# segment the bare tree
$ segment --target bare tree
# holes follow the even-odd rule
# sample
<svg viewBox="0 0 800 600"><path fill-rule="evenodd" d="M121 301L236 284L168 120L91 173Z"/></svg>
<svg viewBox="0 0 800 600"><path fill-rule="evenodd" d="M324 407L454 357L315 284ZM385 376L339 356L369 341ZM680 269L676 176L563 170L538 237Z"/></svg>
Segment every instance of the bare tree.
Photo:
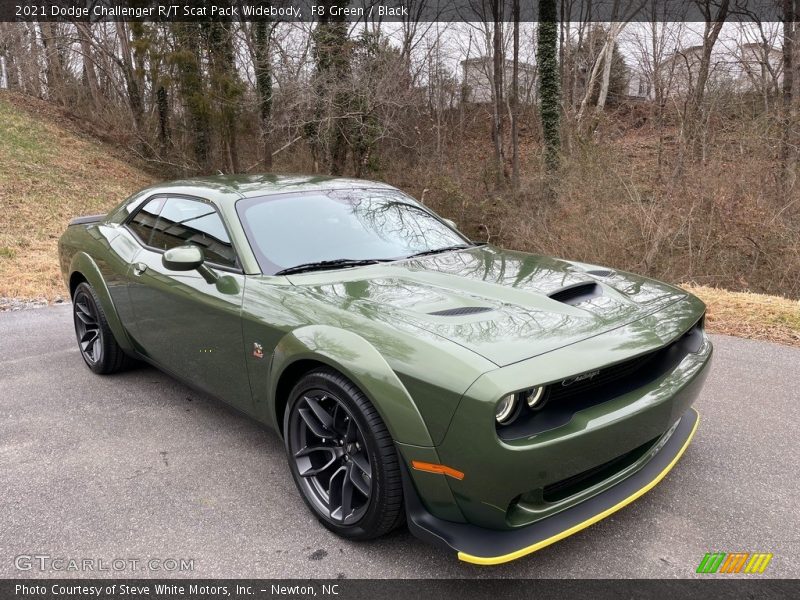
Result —
<svg viewBox="0 0 800 600"><path fill-rule="evenodd" d="M519 54L520 5L520 0L513 0L513 56L511 98L511 136L512 158L512 186L515 191L519 189L520 168L519 159Z"/></svg>
<svg viewBox="0 0 800 600"><path fill-rule="evenodd" d="M783 14L784 12L782 61L783 71L782 100L783 122L783 133L781 143L781 158L783 166L783 174L782 180L784 192L794 187L796 180L796 169L798 137L794 131L797 126L798 102L795 90L795 76L800 67L797 63L795 55L795 44L798 27L797 19L798 15L797 0L783 0Z"/></svg>
<svg viewBox="0 0 800 600"><path fill-rule="evenodd" d="M505 179L504 168L505 153L504 146L503 113L504 99L504 83L505 57L503 39L504 16L503 11L504 0L490 0L493 26L492 33L492 138L494 150L495 174L496 180L499 185Z"/></svg>
<svg viewBox="0 0 800 600"><path fill-rule="evenodd" d="M703 106L706 88L709 76L713 50L729 12L729 0L695 0L704 18L704 28L702 36L702 44L696 76L689 95L689 101L686 117L686 130L687 140L695 151L699 153L703 128L703 121L704 111Z"/></svg>

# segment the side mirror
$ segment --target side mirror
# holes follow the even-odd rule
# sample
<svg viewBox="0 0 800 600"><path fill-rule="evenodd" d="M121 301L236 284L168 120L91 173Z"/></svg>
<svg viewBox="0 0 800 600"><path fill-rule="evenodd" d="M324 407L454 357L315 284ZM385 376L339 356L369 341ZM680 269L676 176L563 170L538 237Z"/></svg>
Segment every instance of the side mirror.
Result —
<svg viewBox="0 0 800 600"><path fill-rule="evenodd" d="M443 219L442 219L445 223L451 227L456 230L458 230L458 227L454 220L449 219L445 218Z"/></svg>
<svg viewBox="0 0 800 600"><path fill-rule="evenodd" d="M191 245L185 245L167 250L162 257L162 263L165 268L174 271L189 271L197 269L204 263L204 256L202 251L199 247Z"/></svg>

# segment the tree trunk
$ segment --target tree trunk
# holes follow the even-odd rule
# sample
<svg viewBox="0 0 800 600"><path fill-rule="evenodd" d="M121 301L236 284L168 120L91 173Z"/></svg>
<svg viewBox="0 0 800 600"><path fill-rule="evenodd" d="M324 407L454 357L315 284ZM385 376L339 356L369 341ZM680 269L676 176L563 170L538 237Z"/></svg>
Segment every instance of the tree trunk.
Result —
<svg viewBox="0 0 800 600"><path fill-rule="evenodd" d="M696 82L691 94L687 115L687 126L688 142L696 155L700 152L703 130L705 89L709 77L712 52L728 14L729 0L719 0L717 14L712 17L711 12L712 0L703 0L702 8L705 18L705 25L701 55Z"/></svg>
<svg viewBox="0 0 800 600"><path fill-rule="evenodd" d="M56 32L56 25L52 22L48 21L44 21L39 24L41 31L41 39L44 50L47 96L50 101L58 103L63 102L64 86L64 75L63 66L61 60L61 53L58 46Z"/></svg>
<svg viewBox="0 0 800 600"><path fill-rule="evenodd" d="M167 155L172 144L169 109L169 102L167 90L163 84L159 84L157 88L156 97L156 102L158 114L159 130L159 135L158 133L160 153L162 157Z"/></svg>
<svg viewBox="0 0 800 600"><path fill-rule="evenodd" d="M254 40L253 38L255 74L256 86L259 98L259 112L260 132L263 154L263 168L267 171L271 171L273 166L272 151L272 78L270 44L271 28L265 20L253 23Z"/></svg>
<svg viewBox="0 0 800 600"><path fill-rule="evenodd" d="M19 71L16 62L16 55L21 49L20 45L18 24L4 23L0 23L0 58L4 71L6 85L8 89L14 90L20 87Z"/></svg>
<svg viewBox="0 0 800 600"><path fill-rule="evenodd" d="M347 129L349 122L347 115L351 97L348 88L350 57L348 33L348 25L343 15L330 16L330 9L333 5L340 9L348 3L344 0L328 0L325 4L327 9L322 16L314 32L316 67L315 101L316 107L315 121L307 130L307 135L311 138L312 152L319 153L314 147L325 146L327 150L328 168L331 175L341 175L344 171L348 152L347 137ZM329 109L327 96L331 94L333 99Z"/></svg>
<svg viewBox="0 0 800 600"><path fill-rule="evenodd" d="M603 73L600 90L597 103L595 110L596 115L603 112L607 100L609 89L614 50L617 38L623 27L614 22L609 29L609 34L605 49L603 60Z"/></svg>
<svg viewBox="0 0 800 600"><path fill-rule="evenodd" d="M231 24L217 20L207 23L208 45L209 81L216 110L215 113L227 152L227 171L233 173L239 172L238 138L237 125L242 89L236 66Z"/></svg>
<svg viewBox="0 0 800 600"><path fill-rule="evenodd" d="M204 75L200 66L200 33L197 23L179 22L172 24L176 47L171 59L176 67L181 94L189 119L189 130L193 155L200 172L207 172L210 167L210 110Z"/></svg>
<svg viewBox="0 0 800 600"><path fill-rule="evenodd" d="M83 67L83 74L88 87L92 104L94 108L99 108L99 92L97 76L93 56L93 50L91 42L91 24L87 23L75 22L79 37L81 49L81 55Z"/></svg>
<svg viewBox="0 0 800 600"><path fill-rule="evenodd" d="M796 146L796 136L792 134L794 122L797 114L794 96L794 71L795 67L794 46L797 25L795 21L797 14L796 0L783 0L784 21L783 26L783 47L782 51L783 67L782 98L782 108L783 134L781 140L781 151L782 175L780 179L783 193L787 193L794 185L796 178L795 170L797 153Z"/></svg>
<svg viewBox="0 0 800 600"><path fill-rule="evenodd" d="M540 112L545 150L544 154L546 167L551 172L557 170L559 163L560 137L560 103L559 74L557 53L558 35L556 0L539 0L539 29L537 53L539 65L539 84Z"/></svg>
<svg viewBox="0 0 800 600"><path fill-rule="evenodd" d="M503 121L503 74L504 68L502 18L502 0L492 0L493 32L493 63L492 76L493 90L492 99L493 103L492 120L492 138L494 149L494 164L496 181L499 185L504 179L504 144Z"/></svg>
<svg viewBox="0 0 800 600"><path fill-rule="evenodd" d="M513 0L513 60L512 75L511 98L511 134L512 156L512 186L515 191L519 189L520 166L519 165L519 145L518 132L519 126L518 122L519 118L519 35L520 13L520 0Z"/></svg>
<svg viewBox="0 0 800 600"><path fill-rule="evenodd" d="M123 22L118 22L116 26L120 48L121 59L119 63L125 82L127 90L128 101L131 112L136 133L140 141L144 138L143 134L144 106L140 83L134 68L131 53L131 48L127 25Z"/></svg>

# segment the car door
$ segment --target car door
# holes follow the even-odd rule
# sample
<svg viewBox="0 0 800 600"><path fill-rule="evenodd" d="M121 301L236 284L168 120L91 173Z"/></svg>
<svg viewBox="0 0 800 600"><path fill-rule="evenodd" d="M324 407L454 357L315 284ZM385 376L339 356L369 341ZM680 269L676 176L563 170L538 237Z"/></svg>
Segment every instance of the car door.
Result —
<svg viewBox="0 0 800 600"><path fill-rule="evenodd" d="M242 334L241 313L245 279L239 267L235 251L221 216L211 203L198 198L171 196L151 198L129 219L128 226L142 244L142 250L135 258L128 275L130 299L134 316L133 336L145 355L160 366L200 388L244 410L249 410L252 400L245 363ZM205 258L204 266L211 270L173 271L164 266L162 259L165 250L185 245L197 245L203 250Z"/></svg>

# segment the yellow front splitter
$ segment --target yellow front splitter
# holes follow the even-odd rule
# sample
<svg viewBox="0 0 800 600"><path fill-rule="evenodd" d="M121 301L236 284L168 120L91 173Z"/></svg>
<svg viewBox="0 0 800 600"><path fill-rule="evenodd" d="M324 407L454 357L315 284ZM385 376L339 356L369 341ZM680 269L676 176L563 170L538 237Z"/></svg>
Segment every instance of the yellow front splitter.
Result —
<svg viewBox="0 0 800 600"><path fill-rule="evenodd" d="M425 511L409 510L409 527L414 534L424 539L457 550L459 560L480 565L495 565L511 561L532 553L576 533L609 516L631 503L657 485L672 469L687 449L699 424L699 414L691 408L681 418L673 432L660 449L642 468L626 479L583 502L528 526L508 531L488 530L465 524L451 523L437 519Z"/></svg>

